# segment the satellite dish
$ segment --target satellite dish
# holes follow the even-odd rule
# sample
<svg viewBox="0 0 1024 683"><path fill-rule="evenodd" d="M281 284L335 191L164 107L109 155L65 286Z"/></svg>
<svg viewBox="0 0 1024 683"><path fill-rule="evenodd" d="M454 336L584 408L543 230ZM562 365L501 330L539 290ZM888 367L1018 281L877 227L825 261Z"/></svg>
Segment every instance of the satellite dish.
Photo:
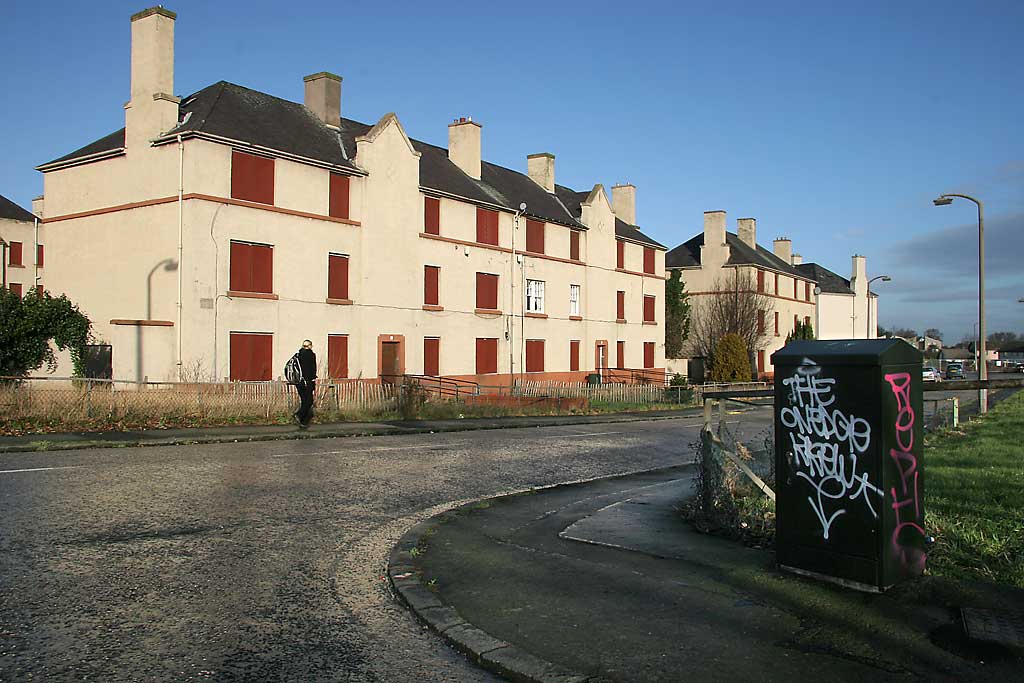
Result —
<svg viewBox="0 0 1024 683"><path fill-rule="evenodd" d="M527 204L524 202L519 205L519 209L522 211L525 211L527 207Z"/></svg>

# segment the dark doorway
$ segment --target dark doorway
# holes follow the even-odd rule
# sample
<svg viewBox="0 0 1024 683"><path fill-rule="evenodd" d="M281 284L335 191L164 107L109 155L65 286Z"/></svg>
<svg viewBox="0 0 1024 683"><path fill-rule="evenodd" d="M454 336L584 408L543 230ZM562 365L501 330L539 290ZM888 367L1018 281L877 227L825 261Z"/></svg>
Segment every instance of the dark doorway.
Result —
<svg viewBox="0 0 1024 683"><path fill-rule="evenodd" d="M395 382L398 375L401 375L400 350L400 342L390 341L385 341L381 343L381 380L387 382Z"/></svg>
<svg viewBox="0 0 1024 683"><path fill-rule="evenodd" d="M85 345L83 352L83 359L85 363L85 377L97 379L112 379L112 345Z"/></svg>

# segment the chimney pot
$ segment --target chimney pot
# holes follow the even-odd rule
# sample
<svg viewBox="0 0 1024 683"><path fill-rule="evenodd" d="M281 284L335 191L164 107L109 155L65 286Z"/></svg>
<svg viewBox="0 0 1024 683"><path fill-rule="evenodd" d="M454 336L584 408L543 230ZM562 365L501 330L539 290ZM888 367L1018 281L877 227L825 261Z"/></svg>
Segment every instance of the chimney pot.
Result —
<svg viewBox="0 0 1024 683"><path fill-rule="evenodd" d="M342 77L332 73L324 71L304 77L304 105L324 123L333 127L340 127L341 105Z"/></svg>
<svg viewBox="0 0 1024 683"><path fill-rule="evenodd" d="M628 184L616 185L612 187L612 204L614 214L621 220L631 225L636 225L636 186Z"/></svg>

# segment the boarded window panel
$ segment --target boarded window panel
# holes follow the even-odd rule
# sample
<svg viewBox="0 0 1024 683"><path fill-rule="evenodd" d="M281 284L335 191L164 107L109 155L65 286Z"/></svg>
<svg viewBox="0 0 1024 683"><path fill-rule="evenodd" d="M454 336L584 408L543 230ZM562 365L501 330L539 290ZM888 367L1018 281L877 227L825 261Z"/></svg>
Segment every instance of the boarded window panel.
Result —
<svg viewBox="0 0 1024 683"><path fill-rule="evenodd" d="M273 247L266 245L250 245L250 251L252 262L252 287L250 291L262 293L273 293Z"/></svg>
<svg viewBox="0 0 1024 683"><path fill-rule="evenodd" d="M424 367L423 374L430 376L439 376L439 350L440 338L424 338Z"/></svg>
<svg viewBox="0 0 1024 683"><path fill-rule="evenodd" d="M794 277L793 284L793 298L796 299L798 298L798 282Z"/></svg>
<svg viewBox="0 0 1024 683"><path fill-rule="evenodd" d="M477 208L477 242L485 244L498 245L498 213L487 209Z"/></svg>
<svg viewBox="0 0 1024 683"><path fill-rule="evenodd" d="M757 367L758 373L764 373L765 369L765 354L764 350L759 350L757 353Z"/></svg>
<svg viewBox="0 0 1024 683"><path fill-rule="evenodd" d="M21 242L10 241L9 244L9 264L16 266L23 265L23 246Z"/></svg>
<svg viewBox="0 0 1024 683"><path fill-rule="evenodd" d="M765 322L764 311L757 311L757 329L759 334L763 334L765 331Z"/></svg>
<svg viewBox="0 0 1024 683"><path fill-rule="evenodd" d="M232 241L230 247L230 282L229 286L230 290L247 292L252 291L252 282L251 245Z"/></svg>
<svg viewBox="0 0 1024 683"><path fill-rule="evenodd" d="M808 326L810 325L810 318L809 316L805 316L804 320L804 324Z"/></svg>
<svg viewBox="0 0 1024 683"><path fill-rule="evenodd" d="M579 371L580 367L580 340L570 340L570 371Z"/></svg>
<svg viewBox="0 0 1024 683"><path fill-rule="evenodd" d="M269 158L256 156L238 151L233 151L232 158L231 181L231 194L233 198L268 204L274 204L274 160Z"/></svg>
<svg viewBox="0 0 1024 683"><path fill-rule="evenodd" d="M619 239L616 243L617 254L616 259L616 267L619 269L624 269L625 265L624 266L625 259L624 257L625 243Z"/></svg>
<svg viewBox="0 0 1024 683"><path fill-rule="evenodd" d="M545 223L528 219L526 223L526 250L535 253L544 253L545 245Z"/></svg>
<svg viewBox="0 0 1024 683"><path fill-rule="evenodd" d="M37 266L42 267L44 264L44 250L43 245L37 245L36 262Z"/></svg>
<svg viewBox="0 0 1024 683"><path fill-rule="evenodd" d="M774 316L774 331L775 335L779 335L779 313L775 311Z"/></svg>
<svg viewBox="0 0 1024 683"><path fill-rule="evenodd" d="M526 372L544 372L544 360L545 344L544 340L527 340L526 345Z"/></svg>
<svg viewBox="0 0 1024 683"><path fill-rule="evenodd" d="M22 284L18 283L9 283L9 288L12 293L19 297L23 296L23 291Z"/></svg>
<svg viewBox="0 0 1024 683"><path fill-rule="evenodd" d="M811 290L809 282L805 282L804 284L805 296L805 300L810 302L811 298Z"/></svg>
<svg viewBox="0 0 1024 683"><path fill-rule="evenodd" d="M648 247L644 247L643 254L643 272L647 274L655 274L655 249Z"/></svg>
<svg viewBox="0 0 1024 683"><path fill-rule="evenodd" d="M348 335L328 335L328 374L330 379L337 379L348 378L349 374L348 369Z"/></svg>
<svg viewBox="0 0 1024 683"><path fill-rule="evenodd" d="M774 276L774 292L777 296L780 292L780 288L779 286L780 284L779 275L777 272Z"/></svg>
<svg viewBox="0 0 1024 683"><path fill-rule="evenodd" d="M643 354L644 360L643 368L653 368L655 365L655 342L644 342Z"/></svg>
<svg viewBox="0 0 1024 683"><path fill-rule="evenodd" d="M625 320L625 291L617 291L616 296L616 316L617 320Z"/></svg>
<svg viewBox="0 0 1024 683"><path fill-rule="evenodd" d="M570 232L570 251L569 258L572 260L580 260L580 232L572 229Z"/></svg>
<svg viewBox="0 0 1024 683"><path fill-rule="evenodd" d="M328 291L327 298L345 300L349 299L349 257L344 255L329 254Z"/></svg>
<svg viewBox="0 0 1024 683"><path fill-rule="evenodd" d="M497 303L498 275L483 273L476 273L476 308L494 310L498 307Z"/></svg>
<svg viewBox="0 0 1024 683"><path fill-rule="evenodd" d="M425 197L424 204L424 232L428 234L439 235L440 233L439 227L440 223L439 217L440 211L440 199L429 197Z"/></svg>
<svg viewBox="0 0 1024 683"><path fill-rule="evenodd" d="M655 316L656 296L646 296L645 294L643 302L643 318L644 322L655 322Z"/></svg>
<svg viewBox="0 0 1024 683"><path fill-rule="evenodd" d="M439 305L439 274L440 268L435 266L424 266L424 305Z"/></svg>
<svg viewBox="0 0 1024 683"><path fill-rule="evenodd" d="M272 377L271 363L272 359L272 335L264 334L240 333L231 333L229 350L230 356L230 379L236 381L269 381Z"/></svg>
<svg viewBox="0 0 1024 683"><path fill-rule="evenodd" d="M625 341L617 341L616 350L616 367L620 369L625 368Z"/></svg>
<svg viewBox="0 0 1024 683"><path fill-rule="evenodd" d="M761 270L757 270L757 292L765 292L765 272Z"/></svg>
<svg viewBox="0 0 1024 683"><path fill-rule="evenodd" d="M476 373L480 374L497 373L497 338L476 338Z"/></svg>
<svg viewBox="0 0 1024 683"><path fill-rule="evenodd" d="M329 200L329 215L332 217L349 219L350 192L350 179L348 176L332 173L330 175Z"/></svg>

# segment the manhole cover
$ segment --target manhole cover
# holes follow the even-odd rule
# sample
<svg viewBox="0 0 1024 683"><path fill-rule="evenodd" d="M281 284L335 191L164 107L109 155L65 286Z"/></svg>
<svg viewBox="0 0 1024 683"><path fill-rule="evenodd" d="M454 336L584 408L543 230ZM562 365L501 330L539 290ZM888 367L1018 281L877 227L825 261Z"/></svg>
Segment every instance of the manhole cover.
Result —
<svg viewBox="0 0 1024 683"><path fill-rule="evenodd" d="M962 617L965 631L969 639L995 643L1018 648L1024 648L1024 612L1014 611L1001 611L971 608L962 608Z"/></svg>

